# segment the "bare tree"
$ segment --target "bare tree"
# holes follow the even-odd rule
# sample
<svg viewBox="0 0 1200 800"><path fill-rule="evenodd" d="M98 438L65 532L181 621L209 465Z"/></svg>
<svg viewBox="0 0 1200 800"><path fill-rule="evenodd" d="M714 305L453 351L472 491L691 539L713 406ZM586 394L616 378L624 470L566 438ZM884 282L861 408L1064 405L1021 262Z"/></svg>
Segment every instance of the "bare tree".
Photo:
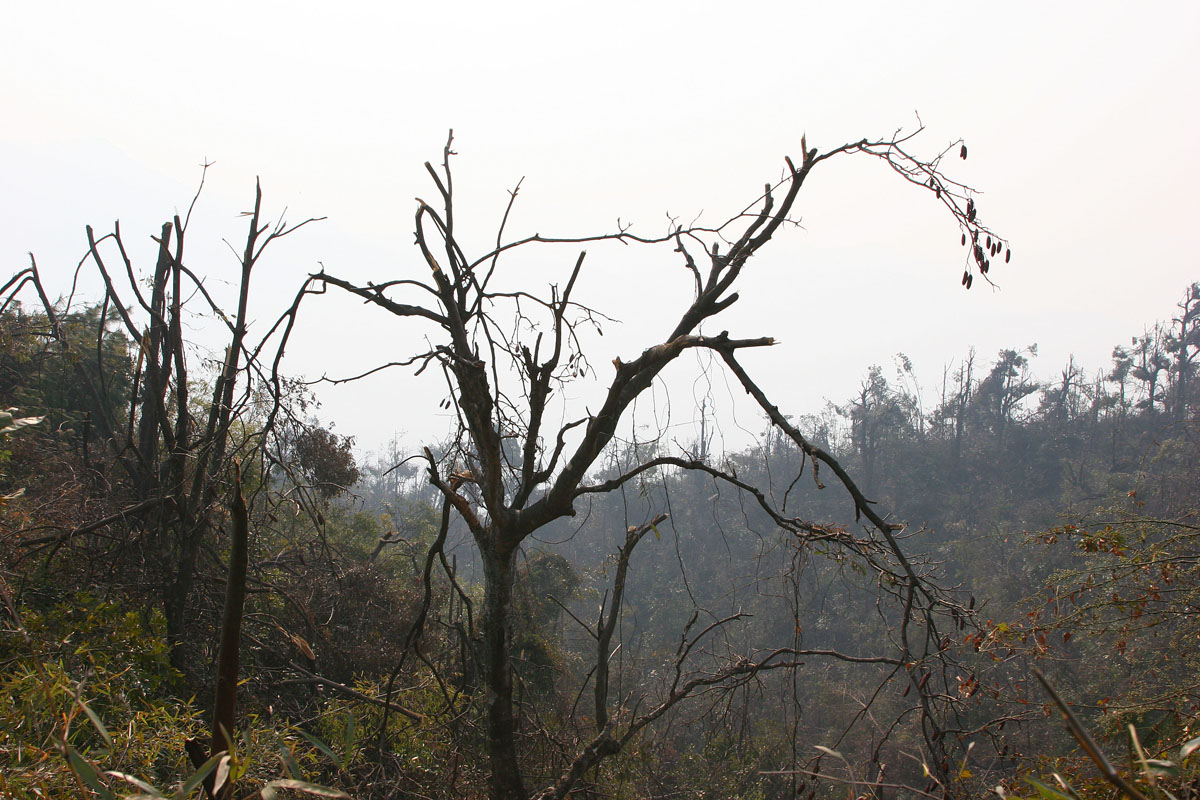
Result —
<svg viewBox="0 0 1200 800"><path fill-rule="evenodd" d="M293 305L292 322L303 298L335 286L391 314L429 323L429 349L394 363L440 366L446 375L459 425L452 444L437 458L426 449L429 480L444 498L443 532L433 547L440 547L452 515L464 520L482 558L484 590L479 651L491 793L494 798L528 798L530 791L518 751L511 656L516 559L523 542L550 522L574 515L579 501L615 490L648 471L664 468L701 472L746 494L799 549L818 544L853 558L875 577L882 597L895 603L895 627L889 652L879 656L781 647L742 654L703 671L690 667L698 641L729 618L682 636L673 677L659 701L645 704L611 696L606 661L622 599L624 571L636 545L662 516L630 529L619 547L617 580L592 634L597 644L594 670L595 730L538 796L561 798L587 772L684 699L715 686L734 686L772 668L795 668L806 659L827 658L883 664L910 685L933 771L946 770L942 705L955 694L950 674L936 664L948 657L949 638L941 628L964 624L969 610L932 582L930 568L907 557L896 538L902 526L884 518L831 454L807 440L761 389L739 360L743 350L774 346L772 337L701 333L701 326L740 300L736 285L748 263L791 218L796 200L812 169L835 157L855 154L879 159L905 180L928 191L958 225L967 254L962 283L968 288L1008 246L978 219L973 190L942 175L940 162L948 155L967 156L959 141L925 161L908 152L915 134L887 138L855 141L821 152L803 142L800 164L785 158L786 174L740 214L718 226L677 227L662 237L641 237L627 230L574 238L534 236L505 242L504 228L518 192L514 188L493 248L470 256L457 234L450 137L440 169L425 165L440 197L438 208L418 199L414 231L423 266L398 277L361 285L324 270L312 276ZM653 454L616 476L600 481L593 472L634 403L673 361L695 349L714 353L779 431L799 448L819 485L822 471L831 472L848 494L863 531L791 516L773 505L767 494L739 478L736 472L685 455ZM628 361L617 357L600 406L553 428L548 418L552 395L589 368L580 346L580 329L602 318L574 295L587 253L580 251L564 280L545 291L496 289L496 278L514 251L553 244L588 244L608 241L641 246L671 245L692 278L694 296L664 337Z"/></svg>
<svg viewBox="0 0 1200 800"><path fill-rule="evenodd" d="M29 267L13 276L0 291L7 307L27 285L33 287L49 323L49 337L75 366L76 375L94 401L97 412L92 423L107 446L116 470L132 487L132 501L118 513L80 527L22 541L24 548L52 547L51 554L68 541L114 524L126 524L146 537L144 560L156 566L173 665L184 671L195 665L180 648L189 629L189 600L193 595L201 549L225 518L224 499L230 493L234 460L258 457L274 420L284 409L276 401L264 426L251 423L255 400L271 394L260 390L275 327L257 341L247 336L252 273L268 245L314 220L289 225L281 218L273 224L264 217L261 186L256 186L253 210L245 213L250 225L240 254L236 312L227 315L183 258L187 226L199 192L186 215L161 225L156 263L144 283L129 253L118 221L109 235L97 236L91 225L86 228L88 248L79 268L91 261L104 285L98 328L77 341L60 321L65 311L50 300L32 253ZM191 364L183 332L189 298L226 327L228 340L198 415L191 391L208 375ZM103 364L95 380L83 366L87 358L100 359L112 314L130 341L138 345L132 395L127 408L116 402L119 387L105 385ZM273 394L278 402L284 390L276 375Z"/></svg>

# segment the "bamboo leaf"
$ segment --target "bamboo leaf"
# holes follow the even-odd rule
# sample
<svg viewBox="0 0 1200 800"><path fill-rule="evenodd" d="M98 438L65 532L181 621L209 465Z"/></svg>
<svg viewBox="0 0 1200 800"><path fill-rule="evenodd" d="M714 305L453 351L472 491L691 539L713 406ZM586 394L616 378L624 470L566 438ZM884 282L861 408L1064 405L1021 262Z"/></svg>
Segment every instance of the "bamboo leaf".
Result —
<svg viewBox="0 0 1200 800"><path fill-rule="evenodd" d="M105 786L95 766L89 761L85 759L70 745L64 745L68 762L71 768L75 773L88 787L94 791L104 800L116 800L115 795Z"/></svg>
<svg viewBox="0 0 1200 800"><path fill-rule="evenodd" d="M280 779L268 782L260 792L265 800L271 800L278 795L275 789L292 789L321 797L350 799L350 795L340 790L318 785L295 779Z"/></svg>
<svg viewBox="0 0 1200 800"><path fill-rule="evenodd" d="M839 752L830 748L820 745L814 745L814 747L824 753L841 760L846 761L845 757Z"/></svg>
<svg viewBox="0 0 1200 800"><path fill-rule="evenodd" d="M231 767L232 759L227 755L220 760L215 772L213 783L213 793L218 794L228 779Z"/></svg>
<svg viewBox="0 0 1200 800"><path fill-rule="evenodd" d="M1155 777L1178 777L1181 773L1180 767L1172 761L1157 759L1146 759L1143 763L1145 771Z"/></svg>
<svg viewBox="0 0 1200 800"><path fill-rule="evenodd" d="M1200 747L1200 737L1198 737L1190 740L1182 745L1180 752L1180 758L1181 760L1185 759Z"/></svg>
<svg viewBox="0 0 1200 800"><path fill-rule="evenodd" d="M339 763L342 761L325 742L303 730L297 729L298 733L321 752L326 755L335 763Z"/></svg>
<svg viewBox="0 0 1200 800"><path fill-rule="evenodd" d="M108 748L112 748L113 742L110 734L97 715L89 706L76 696L75 701L81 707L103 739Z"/></svg>
<svg viewBox="0 0 1200 800"><path fill-rule="evenodd" d="M227 759L228 755L223 751L210 758L199 767L184 783L180 790L176 794L176 798L188 798L203 781L215 770L222 760Z"/></svg>
<svg viewBox="0 0 1200 800"><path fill-rule="evenodd" d="M165 798L166 796L158 789L152 785L134 776L119 771L109 770L104 774L117 778L133 785L142 790L142 794L126 797L125 800L131 800L135 797L140 798Z"/></svg>
<svg viewBox="0 0 1200 800"><path fill-rule="evenodd" d="M1033 778L1026 778L1025 780L1036 789L1041 796L1047 800L1075 800L1070 795L1056 789Z"/></svg>

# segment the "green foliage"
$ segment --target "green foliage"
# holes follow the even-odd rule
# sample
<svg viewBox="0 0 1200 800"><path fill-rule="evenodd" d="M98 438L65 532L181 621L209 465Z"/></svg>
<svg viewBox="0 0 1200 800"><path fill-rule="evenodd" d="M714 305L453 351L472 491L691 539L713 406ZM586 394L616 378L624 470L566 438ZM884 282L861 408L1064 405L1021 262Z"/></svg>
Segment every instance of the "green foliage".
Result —
<svg viewBox="0 0 1200 800"><path fill-rule="evenodd" d="M297 764L314 763L316 750L287 725L265 724L251 714L231 758L214 757L202 768L194 771L185 754L184 742L206 730L201 711L191 702L178 699L179 677L169 663L160 611L143 614L124 610L120 604L81 592L42 611L27 611L22 616L23 628L0 633L0 795L24 798L78 796L83 786L101 798L132 797L196 798L201 781L211 772L235 782L263 787L264 797L284 788L322 797L348 797L344 793L307 782ZM293 773L280 780L280 770Z"/></svg>
<svg viewBox="0 0 1200 800"><path fill-rule="evenodd" d="M56 339L50 323L44 314L30 314L9 310L0 315L0 402L19 406L49 417L46 429L58 432L68 432L75 438L98 438L113 434L123 424L123 417L112 417L112 413L123 414L128 407L134 368L131 343L117 327L117 317L115 309L95 305L58 315L60 339Z"/></svg>
<svg viewBox="0 0 1200 800"><path fill-rule="evenodd" d="M27 594L23 629L0 632L0 796L194 796L205 774L218 774L271 795L343 796L316 783L345 786L361 797L480 795L485 784L478 661L478 571L467 535L453 528L445 552L466 598L459 597L436 562L421 650L401 650L423 597L420 575L441 516L419 471L390 456L353 503L337 494L361 478L348 440L313 424L291 428L269 466L243 464L254 492L253 594L247 607L242 718L233 755L196 772L184 755L183 741L206 728L191 692L202 698L217 580L196 590L181 620L196 672L190 685L169 665L162 611L139 611L174 528L119 523L69 541ZM1033 348L1001 350L994 363L950 369L936 410L926 411L908 359L901 359L896 382L872 367L857 395L839 409L802 422L897 519L931 523L905 545L943 560L992 618L980 631L947 630L980 669L961 684L963 730L980 731L1020 681L1016 659L1030 654L1059 660L1058 675L1092 711L1090 721L1149 795L1183 797L1200 775L1194 682L1200 668L1194 609L1200 606L1195 487L1200 484L1200 431L1162 411L1195 409L1197 334L1167 340L1158 328L1115 352L1111 371L1089 382L1071 360L1058 381L1042 385L1031 376ZM552 776L562 771L564 754L592 737L589 679L596 642L584 632L611 589L613 552L622 532L665 506L672 514L635 553L610 667L618 701L650 707L697 607L702 620L747 612L696 650L696 670L767 641L858 653L889 634L868 573L832 540L798 549L780 546L773 522L753 503L702 475L667 472L632 480L621 494L593 499L543 546L520 555L511 641L523 751L531 775ZM835 663L790 687L783 673L764 675L743 693L710 693L693 716L667 715L642 741L589 775L598 796L793 796L819 741L833 747L819 764L831 779L812 796L843 796L847 780L871 776L870 758L883 751L890 779L920 785L922 747L904 677L878 667ZM73 454L97 432L99 408L127 409L136 350L91 308L65 319L70 340L102 344L82 355L57 346L41 316L0 315L0 399L51 423L28 431L35 418L0 411L0 458L37 473L29 457L53 449L64 475L86 474ZM1106 785L1041 716L1037 698L1026 692L1021 706L1033 719L1016 738L1026 755L959 760L971 742L957 741L958 793L994 786L1007 769L1009 791L1048 798L1108 796ZM10 542L73 529L131 504L120 470L104 470L99 447L89 463L104 479L56 496L56 476L4 511L0 563L16 573L37 561ZM822 479L788 441L768 438L759 448L709 457L788 502L788 512L858 530L842 495L817 489ZM379 701L396 670L390 700L423 715L423 724L391 712L385 729L380 706L304 680L295 664ZM62 587L110 551L125 558L89 595ZM221 513L218 499L198 575L219 575ZM614 448L609 478L668 443ZM261 419L249 413L233 422L236 442L255 441ZM190 392L194 418L207 418L206 391ZM82 498L112 503L97 514ZM1019 548L1026 530L1039 545ZM1036 590L1036 607L1017 605Z"/></svg>
<svg viewBox="0 0 1200 800"><path fill-rule="evenodd" d="M292 453L296 466L309 481L320 496L327 500L351 487L358 482L360 474L353 453L353 438L339 436L321 427L311 426L298 431L291 443Z"/></svg>
<svg viewBox="0 0 1200 800"><path fill-rule="evenodd" d="M1144 744L1136 726L1129 725L1111 752L1099 751L1099 756L1114 772L1113 776L1105 775L1104 769L1092 759L1049 759L1032 772L1042 777L1025 776L1022 781L1034 791L1019 791L1019 785L996 787L1000 797L1015 800L1106 800L1114 796L1114 783L1124 781L1131 791L1119 790L1115 794L1138 800L1194 800L1200 793L1200 755L1195 754L1200 745L1200 738L1193 738L1179 745L1163 749L1157 758ZM1123 752L1123 757L1113 755Z"/></svg>
<svg viewBox="0 0 1200 800"><path fill-rule="evenodd" d="M199 711L189 702L173 698L178 679L168 662L160 614L142 615L86 593L80 593L45 610L24 613L24 633L9 630L0 635L0 772L3 789L18 796L69 796L78 792L74 776L63 759L63 747L73 749L72 764L102 762L106 768L162 782L185 768L183 741L200 729ZM109 734L99 720L120 720L119 727ZM71 724L83 714L84 724Z"/></svg>

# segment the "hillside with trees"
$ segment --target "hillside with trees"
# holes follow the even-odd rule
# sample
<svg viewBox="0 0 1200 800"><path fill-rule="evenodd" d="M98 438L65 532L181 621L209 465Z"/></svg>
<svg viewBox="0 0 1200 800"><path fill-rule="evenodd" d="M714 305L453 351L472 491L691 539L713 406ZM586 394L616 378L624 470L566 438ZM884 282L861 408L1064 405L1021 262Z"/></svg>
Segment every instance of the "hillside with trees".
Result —
<svg viewBox="0 0 1200 800"><path fill-rule="evenodd" d="M279 318L258 321L250 300L272 244L313 222L273 221L258 189L234 276L235 306L223 307L185 257L190 211L161 226L153 265L134 264L119 224L105 236L87 227L85 262L105 287L99 300L57 297L33 258L0 291L0 543L0 792L14 797L189 797L524 798L1113 796L1195 797L1200 632L1196 622L1200 282L1113 350L1110 365L1063 364L1045 378L1032 342L991 354L949 354L940 386L920 388L910 359L865 368L860 389L823 409L800 409L765 393L741 355L776 345L768 328L735 334L720 327L754 258L789 226L806 177L832 158L872 159L936 208L964 250L962 285L985 285L1011 258L1009 242L983 223L973 190L944 171L968 154L962 143L923 158L911 136L803 151L745 210L717 227L676 226L659 239L620 230L583 238L506 237L507 212L491 244L475 253L456 229L451 140L429 174L438 204L417 203L415 262L367 282L322 270L306 277ZM422 326L383 366L442 372L456 427L418 452L365 451L320 417L315 385L281 370L292 332L332 293L347 293L381 316ZM637 351L604 363L589 350L609 318L575 293L589 247L613 242L674 253L691 288ZM705 424L692 442L629 422L665 370L692 351L705 353L753 405L764 429L750 447L718 453ZM537 281L507 267L525 252L551 250L564 266ZM603 391L585 406L569 388L594 381ZM1068 733L1040 676L1073 712ZM201 318L221 343L188 338Z"/></svg>

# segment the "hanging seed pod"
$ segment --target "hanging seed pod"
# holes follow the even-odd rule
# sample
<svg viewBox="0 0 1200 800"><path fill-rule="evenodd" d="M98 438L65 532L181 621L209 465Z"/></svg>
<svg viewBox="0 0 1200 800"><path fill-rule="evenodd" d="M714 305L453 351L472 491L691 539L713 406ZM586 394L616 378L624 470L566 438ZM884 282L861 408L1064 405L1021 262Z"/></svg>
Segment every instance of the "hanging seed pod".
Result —
<svg viewBox="0 0 1200 800"><path fill-rule="evenodd" d="M1005 263L1009 263L1011 256L1011 248L1006 251L1005 256Z"/></svg>
<svg viewBox="0 0 1200 800"><path fill-rule="evenodd" d="M936 187L935 188L935 195L937 199L941 199L941 190L940 186Z"/></svg>
<svg viewBox="0 0 1200 800"><path fill-rule="evenodd" d="M961 282L963 286L967 285L969 277L969 272L965 270L964 271Z"/></svg>
<svg viewBox="0 0 1200 800"><path fill-rule="evenodd" d="M986 240L986 245L990 253L992 246L992 240L990 236L991 235L989 235Z"/></svg>
<svg viewBox="0 0 1200 800"><path fill-rule="evenodd" d="M966 246L966 235L964 231L961 238L961 242L962 246Z"/></svg>
<svg viewBox="0 0 1200 800"><path fill-rule="evenodd" d="M966 288L969 290L971 288L973 281L973 277L972 275L968 275L966 284Z"/></svg>
<svg viewBox="0 0 1200 800"><path fill-rule="evenodd" d="M987 274L990 268L990 262L986 258L980 266L980 270L983 274Z"/></svg>
<svg viewBox="0 0 1200 800"><path fill-rule="evenodd" d="M964 160L967 158L968 151L966 146L964 142L960 149L960 158Z"/></svg>

